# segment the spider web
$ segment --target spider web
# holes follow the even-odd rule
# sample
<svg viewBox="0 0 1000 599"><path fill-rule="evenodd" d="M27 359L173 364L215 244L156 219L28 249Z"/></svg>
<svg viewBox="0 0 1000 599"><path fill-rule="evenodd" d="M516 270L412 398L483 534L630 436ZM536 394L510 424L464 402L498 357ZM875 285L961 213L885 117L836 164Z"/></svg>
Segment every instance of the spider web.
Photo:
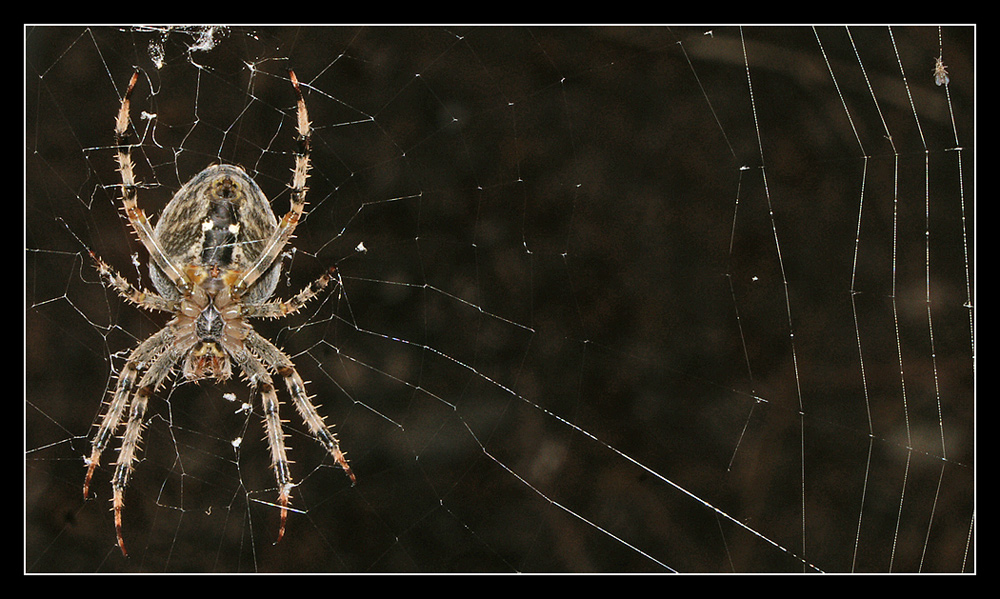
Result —
<svg viewBox="0 0 1000 599"><path fill-rule="evenodd" d="M975 378L974 29L970 27L637 27L103 28L26 28L26 235L25 570L32 572L411 572L975 572ZM144 251L121 214L111 130L124 86L136 67L142 73L132 101L140 204L154 218L181 184L212 162L242 164L266 192L279 216L287 210L295 112L288 68L302 81L314 131L308 211L285 258L278 295L287 298L332 265L343 284L292 318L254 325L292 356L359 476L353 488L283 399L296 486L285 540L274 546L279 516L258 404L243 381L167 385L152 397L138 466L126 495L126 560L116 548L110 498L110 448L87 502L80 496L88 437L128 352L167 320L127 305L101 284L86 254L91 249L133 281L149 287ZM951 83L937 87L932 71L940 56Z"/></svg>

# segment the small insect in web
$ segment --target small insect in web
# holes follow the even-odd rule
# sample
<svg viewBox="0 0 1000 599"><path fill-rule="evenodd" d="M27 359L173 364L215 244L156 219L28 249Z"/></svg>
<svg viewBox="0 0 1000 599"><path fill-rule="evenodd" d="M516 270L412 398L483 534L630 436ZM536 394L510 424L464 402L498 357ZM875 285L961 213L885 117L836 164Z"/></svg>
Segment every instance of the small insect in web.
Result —
<svg viewBox="0 0 1000 599"><path fill-rule="evenodd" d="M935 82L937 86L947 85L951 82L947 71L947 67L943 62L943 57L940 56L935 59L935 65L933 71Z"/></svg>
<svg viewBox="0 0 1000 599"><path fill-rule="evenodd" d="M289 77L297 96L297 148L291 184L290 211L278 222L264 193L240 166L221 164L210 166L191 178L170 200L154 228L138 204L137 185L128 139L130 98L139 74L133 74L119 108L114 130L124 212L149 256L148 272L156 292L136 287L91 252L103 282L127 301L147 309L170 313L173 317L164 327L131 350L91 442L83 491L86 500L92 477L113 435L124 423L124 432L112 479L112 498L117 540L123 555L127 555L122 532L123 497L135 464L149 396L168 381L178 364L186 381L229 379L235 362L250 386L259 392L281 513L277 542L283 538L293 483L272 373L282 377L295 408L312 434L354 482L354 476L334 434L306 393L305 384L288 355L254 330L248 318L281 318L294 314L331 284L333 269L322 275L289 300L271 299L279 281L283 252L304 212L310 161L311 127L304 98L294 71Z"/></svg>

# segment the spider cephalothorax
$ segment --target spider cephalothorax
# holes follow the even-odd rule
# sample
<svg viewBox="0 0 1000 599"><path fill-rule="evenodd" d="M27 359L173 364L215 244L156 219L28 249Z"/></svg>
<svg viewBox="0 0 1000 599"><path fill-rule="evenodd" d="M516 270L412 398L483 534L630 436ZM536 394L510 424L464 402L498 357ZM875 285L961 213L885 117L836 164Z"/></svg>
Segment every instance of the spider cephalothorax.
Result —
<svg viewBox="0 0 1000 599"><path fill-rule="evenodd" d="M292 177L290 211L278 222L263 192L240 166L216 164L198 173L173 196L153 229L137 201L137 189L128 139L130 97L139 73L134 74L124 95L116 121L115 132L124 211L149 255L149 273L156 293L135 287L92 253L103 280L127 300L145 308L171 313L173 317L165 327L138 345L129 355L92 441L83 491L88 496L91 478L110 439L125 419L125 430L112 481L117 542L125 555L121 519L125 490L135 461L148 397L168 380L177 365L186 380L228 379L237 366L251 386L260 392L272 466L277 480L281 518L278 541L283 535L293 485L272 374L282 376L294 405L313 436L321 442L353 481L354 477L337 440L306 393L305 384L288 356L253 329L248 318L278 318L292 314L329 285L332 273L327 272L288 301L270 299L280 278L281 254L303 213L309 167L310 122L297 78L290 71L290 79L297 94L297 136L299 145Z"/></svg>

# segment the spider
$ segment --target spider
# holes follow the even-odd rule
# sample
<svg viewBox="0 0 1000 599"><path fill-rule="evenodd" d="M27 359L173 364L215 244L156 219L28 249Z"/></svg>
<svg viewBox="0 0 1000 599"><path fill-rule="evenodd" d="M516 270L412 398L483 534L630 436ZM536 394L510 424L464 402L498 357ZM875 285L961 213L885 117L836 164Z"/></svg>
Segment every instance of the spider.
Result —
<svg viewBox="0 0 1000 599"><path fill-rule="evenodd" d="M124 494L134 467L149 396L168 380L178 365L186 381L229 379L236 364L252 389L260 393L271 464L276 477L281 517L276 543L283 538L293 483L272 373L281 377L304 424L355 483L355 479L336 437L307 394L305 384L289 356L254 330L248 318L281 318L295 313L330 284L332 268L289 300L271 299L280 277L281 255L304 211L310 160L311 129L306 106L296 75L288 71L297 96L297 148L292 178L290 211L278 222L263 192L241 167L225 164L211 165L196 175L173 196L153 228L137 201L137 189L128 137L130 98L139 74L134 72L121 102L114 128L123 207L130 223L149 255L148 272L156 292L134 286L90 251L103 282L129 302L150 310L170 313L173 317L164 327L139 344L128 356L91 442L83 491L87 499L92 476L112 436L124 423L124 432L112 479L112 497L117 543L127 557L122 531Z"/></svg>

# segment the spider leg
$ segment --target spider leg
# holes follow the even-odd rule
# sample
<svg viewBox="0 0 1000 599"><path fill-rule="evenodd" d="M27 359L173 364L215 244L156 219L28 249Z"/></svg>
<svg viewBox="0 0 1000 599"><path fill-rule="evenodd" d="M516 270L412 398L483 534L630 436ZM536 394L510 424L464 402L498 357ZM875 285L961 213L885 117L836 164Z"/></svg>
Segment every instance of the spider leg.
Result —
<svg viewBox="0 0 1000 599"><path fill-rule="evenodd" d="M107 286L116 290L125 300L144 308L169 312L176 311L177 301L168 300L146 289L138 289L91 251L90 256L95 260L97 269L102 279Z"/></svg>
<svg viewBox="0 0 1000 599"><path fill-rule="evenodd" d="M284 378L294 403L314 437L322 443L354 483L356 479L350 468L335 436L319 415L305 391L305 384L297 373L291 360L278 348L251 329L244 340L245 347L249 350L232 354L249 381L260 388L262 399L266 431L271 454L271 460L279 491L278 501L281 508L281 521L276 543L283 539L293 484L279 411L280 404L271 378L267 369L272 368Z"/></svg>
<svg viewBox="0 0 1000 599"><path fill-rule="evenodd" d="M266 436L271 454L271 465L274 470L279 492L279 503L281 507L281 521L278 535L275 543L280 542L284 534L288 508L293 486L284 434L279 413L280 405L271 377L262 363L251 352L241 351L232 354L235 360L241 367L245 376L252 385L260 389L265 422Z"/></svg>
<svg viewBox="0 0 1000 599"><path fill-rule="evenodd" d="M83 492L85 500L89 493L89 486L94 471L99 464L101 455L118 426L126 406L129 393L139 373L145 365L166 350L174 340L173 331L165 327L135 348L129 356L119 378L112 399L92 441L91 456L86 460L88 469L85 479ZM175 310L175 303L146 290L138 290L91 251L90 256L95 260L97 269L106 285L118 291L123 298L139 306L154 310L171 311Z"/></svg>
<svg viewBox="0 0 1000 599"><path fill-rule="evenodd" d="M235 294L240 296L256 282L273 264L290 239L304 211L307 190L306 182L310 168L311 125L308 119L308 113L298 80L293 71L289 71L291 81L297 94L297 124L296 128L298 144L292 178L290 209L282 218L272 235L265 243L264 248L250 268L245 271L234 287Z"/></svg>
<svg viewBox="0 0 1000 599"><path fill-rule="evenodd" d="M344 454L341 450L336 436L320 415L305 389L305 383L295 368L291 359L272 343L252 330L245 340L245 344L260 357L262 361L283 377L296 408L312 435L321 442L330 454L350 478L353 483L357 482Z"/></svg>
<svg viewBox="0 0 1000 599"><path fill-rule="evenodd" d="M112 483L113 495L112 500L115 517L115 524L117 541L123 555L127 557L122 531L122 514L124 503L123 499L129 476L132 470L140 438L143 421L147 407L147 401L151 391L147 386L141 386L137 391L130 405L130 412Z"/></svg>
<svg viewBox="0 0 1000 599"><path fill-rule="evenodd" d="M112 482L113 495L112 499L115 521L117 541L123 555L127 555L122 533L122 517L124 492L127 486L129 477L134 468L134 464L139 446L143 423L149 397L162 382L168 378L174 366L184 352L175 345L171 346L157 357L140 380L129 410L129 415ZM172 329L169 325L162 330L169 332L172 340Z"/></svg>
<svg viewBox="0 0 1000 599"><path fill-rule="evenodd" d="M280 318L293 314L299 310L308 302L328 286L335 268L329 270L288 301L277 300L255 305L245 305L243 315L249 318Z"/></svg>
<svg viewBox="0 0 1000 599"><path fill-rule="evenodd" d="M87 468L83 489L84 499L88 497L91 478L100 461L101 456L112 436L120 425L121 418L127 405L130 392L141 370L149 363L164 352L175 340L171 327L165 327L135 348L129 356L118 379L114 393L97 431L92 439L90 456L85 460Z"/></svg>
<svg viewBox="0 0 1000 599"><path fill-rule="evenodd" d="M286 524L288 507L293 486L289 462L284 441L285 435L282 429L279 410L280 406L273 384L270 380L260 384L267 433L267 437L272 456L272 464L279 490L279 503L281 507L280 527L275 543L279 542L283 537Z"/></svg>
<svg viewBox="0 0 1000 599"><path fill-rule="evenodd" d="M114 135L116 140L118 169L122 179L122 200L124 210L139 239L146 248L154 262L170 279L184 296L191 291L191 285L182 272L173 264L157 241L153 228L143 211L137 204L137 185L134 172L134 164L131 158L131 148L127 139L129 120L130 97L138 78L138 70L133 75L123 96L121 107L115 121Z"/></svg>

